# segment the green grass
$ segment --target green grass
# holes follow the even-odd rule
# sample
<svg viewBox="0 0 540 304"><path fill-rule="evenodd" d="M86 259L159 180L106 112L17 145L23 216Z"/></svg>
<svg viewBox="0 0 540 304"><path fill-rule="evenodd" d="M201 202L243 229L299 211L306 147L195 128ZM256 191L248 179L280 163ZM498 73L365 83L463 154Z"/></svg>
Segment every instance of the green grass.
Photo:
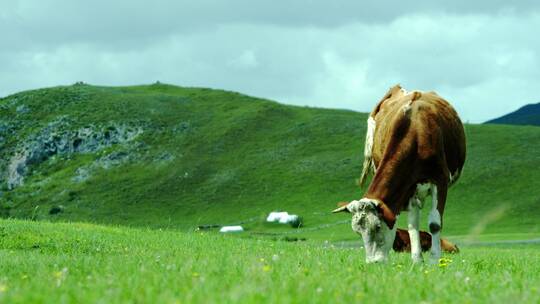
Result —
<svg viewBox="0 0 540 304"><path fill-rule="evenodd" d="M0 197L4 217L66 222L73 221L193 231L198 224L244 224L249 236L276 238L291 236L319 240L353 240L357 238L347 223L348 216L329 214L337 202L361 198L363 191L355 184L361 169L366 114L349 111L287 106L275 102L226 91L156 84L130 87L101 87L85 85L66 86L23 92L0 99L0 172L6 172L6 163L22 142L59 117L68 118L72 130L89 125L104 127L117 123L143 128L143 133L131 143L112 146L96 153L55 156L33 165L24 185L11 191L4 188ZM540 169L540 129L536 127L485 125L465 125L468 142L468 157L461 180L450 191L444 218L443 236L468 235L473 229L477 235L520 233L524 235L540 235ZM98 169L84 182L73 182L77 169L94 164L99 158L115 152L124 152L136 157L126 163L106 169ZM304 217L305 226L297 230L263 223L264 217L272 210L286 210ZM52 216L47 212L55 205L65 205L65 212ZM19 113L16 108L25 105L28 110ZM402 228L407 218L403 215L399 223ZM10 125L10 131L2 131L2 125ZM4 175L0 173L0 183L5 184ZM163 160L162 155L170 155L171 159Z"/></svg>
<svg viewBox="0 0 540 304"><path fill-rule="evenodd" d="M362 250L326 247L316 242L291 243L276 241L234 238L229 236L201 233L180 233L176 231L103 226L74 223L70 224L8 220L0 220L0 302L5 303L259 303L343 303L347 302L376 303L538 303L540 299L540 245L524 245L508 247L464 247L459 255L445 255L446 262L436 266L411 266L407 254L392 254L389 265L365 265Z"/></svg>

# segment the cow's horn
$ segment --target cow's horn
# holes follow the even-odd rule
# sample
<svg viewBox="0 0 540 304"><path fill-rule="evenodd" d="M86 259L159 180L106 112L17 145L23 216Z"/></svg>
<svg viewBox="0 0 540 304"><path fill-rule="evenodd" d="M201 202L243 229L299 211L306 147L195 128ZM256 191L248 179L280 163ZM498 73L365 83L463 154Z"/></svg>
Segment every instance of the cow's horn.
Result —
<svg viewBox="0 0 540 304"><path fill-rule="evenodd" d="M350 212L347 207L349 206L347 205L343 205L345 206L342 206L332 211L332 213L346 212Z"/></svg>

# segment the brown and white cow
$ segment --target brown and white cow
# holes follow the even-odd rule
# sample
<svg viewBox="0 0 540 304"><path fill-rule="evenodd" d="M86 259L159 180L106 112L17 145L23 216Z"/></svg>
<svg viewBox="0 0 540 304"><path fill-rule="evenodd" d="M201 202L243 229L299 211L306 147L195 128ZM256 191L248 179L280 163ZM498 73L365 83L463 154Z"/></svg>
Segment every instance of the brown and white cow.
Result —
<svg viewBox="0 0 540 304"><path fill-rule="evenodd" d="M432 236L431 255L432 262L437 262L441 255L440 232L442 228L442 220L448 189L458 178L464 165L466 150L464 129L459 116L450 104L434 92L406 92L398 84L388 91L369 116L366 138L363 170L360 181L364 182L370 172L375 174L363 198L351 202L347 205L334 210L334 212L346 211L352 213L352 229L363 237L367 263L386 261L389 251L393 244L396 233L396 220L401 211L408 211L408 232L410 237L411 253L414 262L422 262L422 256L419 231L419 211L426 196L431 196L432 204L428 222Z"/></svg>

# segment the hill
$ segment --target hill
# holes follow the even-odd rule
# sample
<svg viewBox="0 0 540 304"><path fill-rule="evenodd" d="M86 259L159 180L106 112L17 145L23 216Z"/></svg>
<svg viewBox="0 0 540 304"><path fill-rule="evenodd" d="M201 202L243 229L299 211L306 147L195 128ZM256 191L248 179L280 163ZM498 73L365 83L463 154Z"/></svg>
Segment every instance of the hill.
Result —
<svg viewBox="0 0 540 304"><path fill-rule="evenodd" d="M486 124L500 124L523 125L533 125L540 126L540 103L535 104L529 104L522 107L516 111L495 119L486 122Z"/></svg>
<svg viewBox="0 0 540 304"><path fill-rule="evenodd" d="M168 228L191 231L199 224L243 224L249 231L248 236L297 236L337 240L358 238L351 231L347 216L329 214L336 202L360 197L363 191L356 186L361 167L366 114L350 111L288 106L232 92L199 88L187 88L161 84L126 87L103 87L78 84L23 92L0 99L0 165L2 192L0 199L3 216L53 221L79 221L136 226ZM468 158L462 178L450 192L445 215L445 234L467 234L473 226L483 233L539 233L540 171L540 133L537 128L490 125L465 125L468 141ZM262 223L264 218L272 210L284 210L304 216L305 226L297 230Z"/></svg>

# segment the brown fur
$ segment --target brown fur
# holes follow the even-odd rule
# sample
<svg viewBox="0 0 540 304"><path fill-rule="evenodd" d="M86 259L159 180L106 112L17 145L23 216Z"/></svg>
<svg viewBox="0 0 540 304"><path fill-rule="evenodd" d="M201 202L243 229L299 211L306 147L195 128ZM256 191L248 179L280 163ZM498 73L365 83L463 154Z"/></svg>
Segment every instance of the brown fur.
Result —
<svg viewBox="0 0 540 304"><path fill-rule="evenodd" d="M449 182L449 175L461 171L465 160L465 136L462 123L453 107L446 101L433 92L413 92L405 95L398 84L390 89L375 108L371 115L376 121L376 126L373 145L372 156L376 172L364 197L381 201L392 213L384 218L389 227L393 225L398 214L407 208L408 202L415 192L417 183L433 182L438 188L438 209L442 220Z"/></svg>
<svg viewBox="0 0 540 304"><path fill-rule="evenodd" d="M407 230L397 228L396 233L396 237L393 244L393 250L397 252L411 252L410 240L409 235ZM421 248L423 252L430 250L431 246L431 236L428 232L420 231L420 238ZM456 245L445 239L441 239L441 249L446 252L451 253L458 253L459 249Z"/></svg>

